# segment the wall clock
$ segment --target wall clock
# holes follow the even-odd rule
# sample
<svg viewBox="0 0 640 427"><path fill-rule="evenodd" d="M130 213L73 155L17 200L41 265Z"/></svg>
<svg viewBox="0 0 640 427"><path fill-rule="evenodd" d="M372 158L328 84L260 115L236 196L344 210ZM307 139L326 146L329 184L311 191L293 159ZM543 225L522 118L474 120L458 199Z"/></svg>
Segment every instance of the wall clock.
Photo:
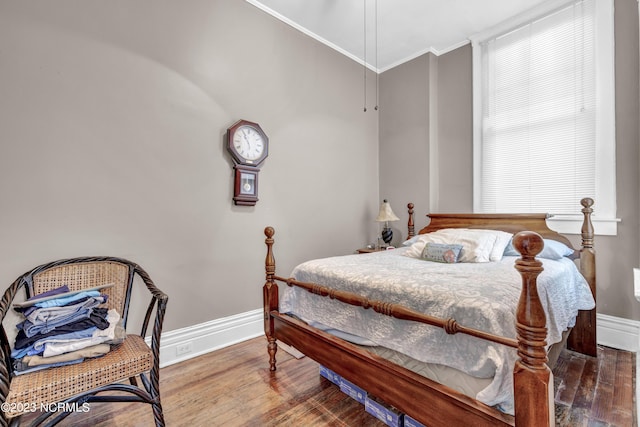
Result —
<svg viewBox="0 0 640 427"><path fill-rule="evenodd" d="M255 205L258 200L258 177L259 167L268 155L268 138L260 126L256 123L245 120L240 120L227 129L226 146L234 162L234 195L233 200L236 205L251 206Z"/></svg>

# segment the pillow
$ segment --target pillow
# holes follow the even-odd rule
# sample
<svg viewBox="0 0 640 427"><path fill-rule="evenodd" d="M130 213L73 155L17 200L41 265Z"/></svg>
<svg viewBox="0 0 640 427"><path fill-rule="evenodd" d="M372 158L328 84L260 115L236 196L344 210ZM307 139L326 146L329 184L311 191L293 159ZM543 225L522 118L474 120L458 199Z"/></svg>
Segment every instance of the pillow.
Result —
<svg viewBox="0 0 640 427"><path fill-rule="evenodd" d="M479 230L456 228L452 229L443 229L430 233L420 235L417 241L406 250L405 255L410 257L421 258L426 243L452 244L458 244L463 246L457 262L489 262L491 253L496 241L496 234L484 232L486 230Z"/></svg>
<svg viewBox="0 0 640 427"><path fill-rule="evenodd" d="M448 263L455 263L458 261L459 255L462 249L462 245L458 244L448 244L432 243L426 243L421 255L421 259L437 262Z"/></svg>
<svg viewBox="0 0 640 427"><path fill-rule="evenodd" d="M407 240L402 243L403 246L410 246L414 243L419 240L420 235L415 235L415 236Z"/></svg>
<svg viewBox="0 0 640 427"><path fill-rule="evenodd" d="M511 241L513 234L511 233L500 231L495 231L499 234L496 234L496 242L493 249L490 257L492 261L498 261L502 259L504 251Z"/></svg>
<svg viewBox="0 0 640 427"><path fill-rule="evenodd" d="M544 243L544 247L542 251L535 257L540 258L544 258L548 259L557 260L561 259L566 256L571 256L575 251L564 244L558 241L551 239L543 239ZM514 248L512 241L506 247L504 252L504 256L518 256L522 255Z"/></svg>
<svg viewBox="0 0 640 427"><path fill-rule="evenodd" d="M492 249L489 257L491 261L500 261L502 258L505 250L510 243L514 234L498 230L484 229L468 229L475 232L492 234L496 236L496 240Z"/></svg>

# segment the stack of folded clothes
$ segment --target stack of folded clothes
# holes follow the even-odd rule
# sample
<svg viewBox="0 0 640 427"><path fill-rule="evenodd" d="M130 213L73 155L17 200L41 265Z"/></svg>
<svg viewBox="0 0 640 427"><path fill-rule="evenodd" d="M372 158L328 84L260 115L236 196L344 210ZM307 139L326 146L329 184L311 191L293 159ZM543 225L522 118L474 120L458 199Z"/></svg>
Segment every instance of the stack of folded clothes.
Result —
<svg viewBox="0 0 640 427"><path fill-rule="evenodd" d="M17 325L18 331L11 356L13 360L14 368L17 375L53 367L79 363L86 358L99 357L110 351L110 345L120 343L124 338L124 329L119 325L120 317L116 310L104 308L108 296L96 290L70 292L66 285L48 292L37 295L23 303L14 304L14 309L24 316L24 320Z"/></svg>

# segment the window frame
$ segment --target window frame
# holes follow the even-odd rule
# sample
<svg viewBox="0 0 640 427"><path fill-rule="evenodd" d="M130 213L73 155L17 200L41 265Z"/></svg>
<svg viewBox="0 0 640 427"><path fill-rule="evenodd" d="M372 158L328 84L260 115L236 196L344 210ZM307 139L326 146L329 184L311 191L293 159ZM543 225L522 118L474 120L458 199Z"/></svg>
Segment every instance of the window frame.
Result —
<svg viewBox="0 0 640 427"><path fill-rule="evenodd" d="M596 94L598 105L598 122L603 125L596 129L596 190L593 219L595 234L606 235L617 235L617 223L621 220L616 217L615 103L615 63L614 40L614 0L594 0L596 11L596 35L595 39L596 59ZM473 62L473 212L481 212L480 208L482 160L482 64L481 43L506 33L570 5L576 0L558 0L545 3L496 26L471 37ZM580 234L583 215L556 215L547 220L549 227L561 233Z"/></svg>

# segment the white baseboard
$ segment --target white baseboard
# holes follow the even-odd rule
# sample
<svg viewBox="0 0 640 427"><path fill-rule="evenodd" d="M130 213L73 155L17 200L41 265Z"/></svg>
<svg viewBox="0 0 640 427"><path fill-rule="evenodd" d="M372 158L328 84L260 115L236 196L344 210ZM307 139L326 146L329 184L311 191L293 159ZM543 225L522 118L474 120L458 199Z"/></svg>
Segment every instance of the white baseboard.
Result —
<svg viewBox="0 0 640 427"><path fill-rule="evenodd" d="M603 314L597 314L597 344L627 351L636 352L640 351L640 322L638 321L611 316Z"/></svg>
<svg viewBox="0 0 640 427"><path fill-rule="evenodd" d="M257 309L251 311L168 332L162 334L161 343L160 366L162 367L190 359L197 356L259 336L263 334L263 309ZM597 313L597 330L598 344L622 350L636 352L640 351L640 322ZM151 343L148 337L146 342Z"/></svg>
<svg viewBox="0 0 640 427"><path fill-rule="evenodd" d="M597 344L623 350L630 351L636 353L636 388L635 386L636 413L640 413L640 387L637 385L640 384L640 358L638 354L640 351L640 322L632 320L601 314L597 314ZM638 427L640 427L640 417L637 422Z"/></svg>
<svg viewBox="0 0 640 427"><path fill-rule="evenodd" d="M197 356L241 342L264 334L263 309L258 309L227 317L180 329L162 333L160 351L160 368L187 360ZM146 340L150 345L150 336Z"/></svg>

